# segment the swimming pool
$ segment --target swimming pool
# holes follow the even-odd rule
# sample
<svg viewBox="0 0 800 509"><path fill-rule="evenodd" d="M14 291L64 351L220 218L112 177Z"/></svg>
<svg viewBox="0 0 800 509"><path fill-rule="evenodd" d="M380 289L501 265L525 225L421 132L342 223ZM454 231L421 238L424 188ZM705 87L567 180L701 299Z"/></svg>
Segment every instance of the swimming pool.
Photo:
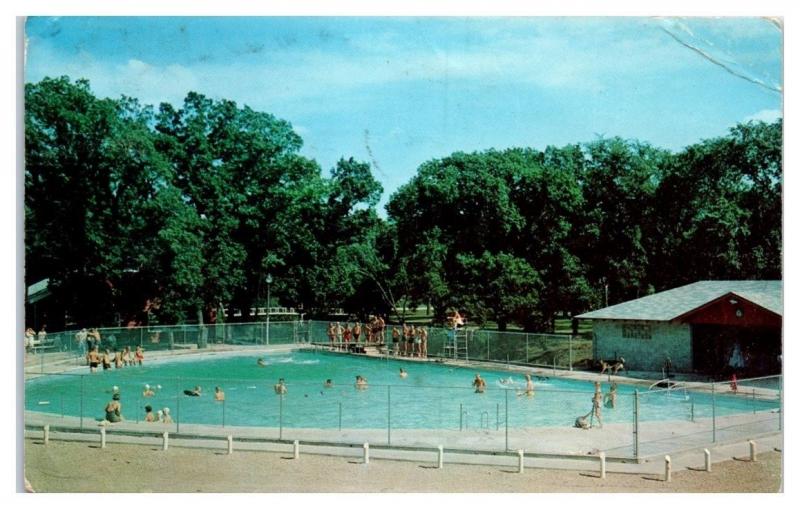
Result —
<svg viewBox="0 0 800 509"><path fill-rule="evenodd" d="M577 416L587 414L592 407L593 382L550 377L535 377L535 397L517 396L524 385L524 375L498 370L491 370L297 350L262 354L245 352L171 358L137 367L127 367L88 375L85 368L74 374L49 375L26 381L26 410L96 419L101 418L113 386L118 386L122 396L123 414L128 421L143 420L145 404L151 405L154 410L169 407L174 418L183 423L224 425L308 428L366 428L427 429L500 428L507 420L510 427L572 426ZM639 421L683 421L712 417L711 394L676 390L650 393L639 399ZM715 412L717 417L777 408L778 401L715 395ZM635 386L619 384L616 407L603 409L603 423L632 423ZM485 394L475 394L470 383L478 371L488 384ZM273 386L280 377L285 379L289 392L282 398L275 394ZM353 386L357 374L369 379L368 390L358 390ZM214 386L220 386L227 396L224 403L213 401ZM201 397L184 396L183 391L198 385L204 389ZM142 397L144 384L149 384L157 393L152 397ZM322 382L332 378L335 387L325 389ZM400 366L408 371L408 378L399 378ZM259 356L265 357L266 366L258 366L256 361ZM499 381L511 377L512 383L505 386ZM604 394L610 386L604 381L602 387Z"/></svg>

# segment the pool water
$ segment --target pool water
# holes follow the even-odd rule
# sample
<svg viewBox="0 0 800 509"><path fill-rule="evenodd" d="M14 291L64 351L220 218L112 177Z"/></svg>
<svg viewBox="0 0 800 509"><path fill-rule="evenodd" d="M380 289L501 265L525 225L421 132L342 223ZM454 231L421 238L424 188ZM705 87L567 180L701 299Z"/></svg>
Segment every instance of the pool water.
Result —
<svg viewBox="0 0 800 509"><path fill-rule="evenodd" d="M572 426L577 416L587 414L592 408L593 382L547 377L534 377L535 397L518 396L525 383L523 374L472 368L453 367L435 363L418 363L306 351L264 354L244 353L184 357L90 374L87 367L74 374L48 375L26 382L26 409L93 420L102 418L105 404L110 400L113 386L119 386L124 417L128 420L143 420L145 404L156 410L169 406L173 418L183 423L254 426L311 428L386 428L390 421L392 429L452 429L495 428L504 426L507 409L509 427ZM678 390L649 393L640 390L639 419L644 421L701 419L712 416L711 395ZM778 401L719 395L715 399L717 416L778 408ZM603 408L603 423L633 423L634 386L619 384L616 408ZM477 371L487 382L486 393L476 394L470 385ZM275 394L273 386L279 378L284 378L289 392L282 398ZM354 385L356 375L363 375L370 382L367 390L357 390ZM227 396L224 404L213 400L214 386L220 386ZM201 397L186 396L182 392L199 385L203 388ZM146 383L157 393L148 398L141 396ZM331 378L335 387L326 389L322 383ZM266 367L257 366L258 356L265 357ZM400 378L399 370L403 366L408 372L407 378ZM503 386L501 380L511 377L511 384ZM609 383L602 381L603 393L608 391Z"/></svg>

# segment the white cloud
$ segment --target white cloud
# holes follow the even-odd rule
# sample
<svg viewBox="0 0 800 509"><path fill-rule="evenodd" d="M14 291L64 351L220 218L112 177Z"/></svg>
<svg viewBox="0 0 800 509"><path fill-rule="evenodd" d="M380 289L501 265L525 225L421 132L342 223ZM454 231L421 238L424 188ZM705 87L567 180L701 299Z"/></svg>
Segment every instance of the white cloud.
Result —
<svg viewBox="0 0 800 509"><path fill-rule="evenodd" d="M744 119L745 122L752 121L763 121L769 123L773 122L779 118L781 118L783 115L782 111L777 109L764 109L753 114L749 116Z"/></svg>

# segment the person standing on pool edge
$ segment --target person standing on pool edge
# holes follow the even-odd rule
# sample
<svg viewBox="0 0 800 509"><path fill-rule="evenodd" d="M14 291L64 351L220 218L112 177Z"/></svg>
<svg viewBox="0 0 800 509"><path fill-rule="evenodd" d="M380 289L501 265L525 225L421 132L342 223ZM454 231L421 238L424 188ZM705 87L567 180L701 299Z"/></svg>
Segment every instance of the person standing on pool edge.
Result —
<svg viewBox="0 0 800 509"><path fill-rule="evenodd" d="M600 381L596 381L594 384L595 390L592 400L593 407L592 410L592 421L595 416L597 418L600 428L602 428L602 410L603 398Z"/></svg>

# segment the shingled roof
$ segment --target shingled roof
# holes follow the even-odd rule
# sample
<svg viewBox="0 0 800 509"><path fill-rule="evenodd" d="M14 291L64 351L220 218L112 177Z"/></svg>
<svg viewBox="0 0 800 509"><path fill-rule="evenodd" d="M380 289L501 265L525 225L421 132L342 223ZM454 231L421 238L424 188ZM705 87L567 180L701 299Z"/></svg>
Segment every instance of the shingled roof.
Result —
<svg viewBox="0 0 800 509"><path fill-rule="evenodd" d="M750 302L782 316L782 281L760 281L745 280L741 281L701 281L586 313L576 316L580 319L606 319L660 321L670 321L726 294L733 293Z"/></svg>

